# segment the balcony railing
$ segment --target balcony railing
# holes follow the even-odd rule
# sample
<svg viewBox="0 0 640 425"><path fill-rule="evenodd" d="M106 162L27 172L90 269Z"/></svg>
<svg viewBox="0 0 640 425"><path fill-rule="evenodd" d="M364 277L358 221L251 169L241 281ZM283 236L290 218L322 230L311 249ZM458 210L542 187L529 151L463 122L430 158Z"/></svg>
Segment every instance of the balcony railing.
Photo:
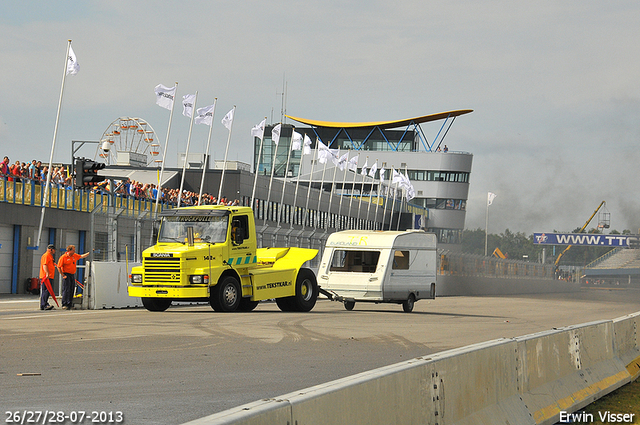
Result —
<svg viewBox="0 0 640 425"><path fill-rule="evenodd" d="M45 207L82 212L92 212L97 206L114 207L124 210L123 213L129 215L137 215L144 212L150 212L155 213L156 209L155 201L148 199L139 199L129 196L106 193L99 191L89 191L69 186L51 183L45 203ZM45 188L45 184L39 181L26 178L20 178L0 176L0 202L29 206L42 207ZM159 210L167 207L165 203L160 203Z"/></svg>

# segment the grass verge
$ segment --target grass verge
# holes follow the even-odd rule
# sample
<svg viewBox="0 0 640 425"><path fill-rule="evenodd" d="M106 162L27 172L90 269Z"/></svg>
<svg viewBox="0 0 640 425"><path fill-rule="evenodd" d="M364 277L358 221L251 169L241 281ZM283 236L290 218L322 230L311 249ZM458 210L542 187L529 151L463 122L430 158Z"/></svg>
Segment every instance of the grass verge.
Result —
<svg viewBox="0 0 640 425"><path fill-rule="evenodd" d="M640 378L603 397L581 410L585 413L593 415L594 421L589 423L594 425L627 423L636 424L640 424ZM602 421L601 418L606 416L607 412L617 415L624 415L622 414L634 415L631 422L622 421L623 417L619 416L609 418L615 420L615 422Z"/></svg>

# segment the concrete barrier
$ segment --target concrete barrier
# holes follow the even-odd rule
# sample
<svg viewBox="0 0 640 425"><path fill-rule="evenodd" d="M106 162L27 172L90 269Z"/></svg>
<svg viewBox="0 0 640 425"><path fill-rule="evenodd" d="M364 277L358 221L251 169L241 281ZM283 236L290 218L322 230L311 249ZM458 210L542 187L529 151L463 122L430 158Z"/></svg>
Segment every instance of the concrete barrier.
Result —
<svg viewBox="0 0 640 425"><path fill-rule="evenodd" d="M637 379L640 375L640 337L639 333L640 327L640 311L633 314L615 319L613 320L614 326L614 341L616 353L626 367L632 380Z"/></svg>
<svg viewBox="0 0 640 425"><path fill-rule="evenodd" d="M235 424L239 425L272 424L292 425L301 424L385 424L492 425L497 423L522 424L552 424L558 421L561 412L573 412L640 376L640 355L638 329L640 316L639 312L610 321L601 321L551 330L521 337L496 340L438 353L366 372L281 396L248 404L193 421L188 425Z"/></svg>
<svg viewBox="0 0 640 425"><path fill-rule="evenodd" d="M130 262L127 270L127 263L123 262L93 262L91 265L91 276L89 279L88 291L85 291L85 297L83 300L83 308L88 309L98 309L115 308L138 307L142 306L141 299L128 296L127 286L129 269L134 266L142 264Z"/></svg>

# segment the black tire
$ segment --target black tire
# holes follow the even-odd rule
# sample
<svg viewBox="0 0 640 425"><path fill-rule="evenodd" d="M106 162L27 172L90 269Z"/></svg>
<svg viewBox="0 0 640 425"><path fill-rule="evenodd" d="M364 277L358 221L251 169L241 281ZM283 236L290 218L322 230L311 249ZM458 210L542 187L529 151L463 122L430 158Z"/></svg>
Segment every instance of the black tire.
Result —
<svg viewBox="0 0 640 425"><path fill-rule="evenodd" d="M290 312L295 311L294 307L292 303L293 297L286 297L284 298L278 298L276 299L276 303L280 310L284 312Z"/></svg>
<svg viewBox="0 0 640 425"><path fill-rule="evenodd" d="M344 301L344 306L347 311L351 311L354 309L355 305L355 301Z"/></svg>
<svg viewBox="0 0 640 425"><path fill-rule="evenodd" d="M160 312L167 310L172 303L172 299L160 298L152 298L142 297L141 299L144 307L149 311Z"/></svg>
<svg viewBox="0 0 640 425"><path fill-rule="evenodd" d="M303 268L299 270L296 280L295 295L291 299L292 306L294 311L305 312L312 310L316 303L318 295L318 287L315 274L309 269Z"/></svg>
<svg viewBox="0 0 640 425"><path fill-rule="evenodd" d="M238 308L239 311L248 312L252 311L258 306L259 302L260 301L251 301L250 298L242 298L240 301Z"/></svg>
<svg viewBox="0 0 640 425"><path fill-rule="evenodd" d="M413 311L414 306L415 302L415 298L414 294L410 294L407 300L402 303L403 311L407 313L409 313Z"/></svg>
<svg viewBox="0 0 640 425"><path fill-rule="evenodd" d="M237 279L234 276L228 275L222 278L212 289L210 297L210 304L213 309L218 312L228 312L237 310L241 302L242 296L240 285Z"/></svg>

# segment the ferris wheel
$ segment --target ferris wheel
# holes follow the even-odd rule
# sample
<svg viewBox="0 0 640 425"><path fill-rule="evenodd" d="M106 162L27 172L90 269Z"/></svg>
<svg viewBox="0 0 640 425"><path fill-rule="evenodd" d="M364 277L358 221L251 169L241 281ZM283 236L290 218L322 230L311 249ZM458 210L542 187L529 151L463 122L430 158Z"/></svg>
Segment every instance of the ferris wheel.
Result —
<svg viewBox="0 0 640 425"><path fill-rule="evenodd" d="M138 165L143 166L160 165L162 161L162 157L160 154L160 147L154 130L146 121L140 118L132 117L120 117L112 122L103 133L97 150L96 155L103 159L108 165L120 164L127 165Z"/></svg>

